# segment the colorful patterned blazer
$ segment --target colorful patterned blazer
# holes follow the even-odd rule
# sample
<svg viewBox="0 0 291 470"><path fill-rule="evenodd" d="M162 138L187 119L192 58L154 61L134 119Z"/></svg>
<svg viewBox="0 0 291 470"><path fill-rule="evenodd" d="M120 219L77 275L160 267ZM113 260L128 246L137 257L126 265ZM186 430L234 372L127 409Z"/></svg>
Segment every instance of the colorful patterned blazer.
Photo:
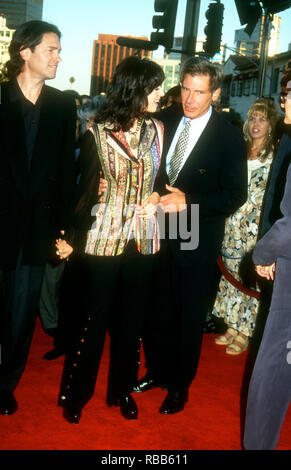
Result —
<svg viewBox="0 0 291 470"><path fill-rule="evenodd" d="M81 173L79 184L79 196L76 203L78 209L76 213L83 211L90 211L91 219L86 231L86 239L84 249L85 253L97 256L114 256L122 254L129 240L133 238L137 243L138 251L142 254L151 254L159 251L159 239L157 219L154 215L148 220L138 214L138 209L152 193L161 158L163 139L163 124L152 118L143 121L141 132L137 158L131 153L123 131L114 132L112 126L108 124L97 124L85 136L85 143L81 147L80 157ZM100 170L107 182L107 191L99 198L92 199L88 193L93 192L97 196ZM90 160L95 162L96 166L85 165L85 171L81 160ZM77 230L81 227L75 216L74 226ZM93 135L96 143L92 145L92 135ZM95 178L93 183L89 174ZM91 138L91 146L87 145ZM89 147L91 156L88 156ZM82 198L85 204L80 202Z"/></svg>

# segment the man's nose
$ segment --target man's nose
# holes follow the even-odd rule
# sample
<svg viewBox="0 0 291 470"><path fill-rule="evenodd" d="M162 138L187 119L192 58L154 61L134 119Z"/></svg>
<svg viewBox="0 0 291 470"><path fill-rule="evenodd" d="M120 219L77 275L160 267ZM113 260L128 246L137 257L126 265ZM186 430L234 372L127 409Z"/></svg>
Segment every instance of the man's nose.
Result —
<svg viewBox="0 0 291 470"><path fill-rule="evenodd" d="M195 99L195 95L194 92L189 92L187 98L187 103L194 103Z"/></svg>

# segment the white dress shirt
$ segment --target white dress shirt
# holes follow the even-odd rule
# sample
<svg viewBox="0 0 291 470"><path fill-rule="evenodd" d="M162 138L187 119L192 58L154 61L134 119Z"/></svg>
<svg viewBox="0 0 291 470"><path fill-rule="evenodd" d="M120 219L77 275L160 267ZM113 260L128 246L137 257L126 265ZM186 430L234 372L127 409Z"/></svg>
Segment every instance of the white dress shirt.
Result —
<svg viewBox="0 0 291 470"><path fill-rule="evenodd" d="M181 165L179 171L180 172L191 152L194 147L207 124L209 120L212 113L212 106L210 106L209 110L202 116L191 120L190 131L188 143L186 150L183 157ZM184 128L186 121L190 119L184 116L183 117L178 126L170 147L167 155L166 162L166 170L167 174L169 173L170 163L171 158L174 152L180 134Z"/></svg>

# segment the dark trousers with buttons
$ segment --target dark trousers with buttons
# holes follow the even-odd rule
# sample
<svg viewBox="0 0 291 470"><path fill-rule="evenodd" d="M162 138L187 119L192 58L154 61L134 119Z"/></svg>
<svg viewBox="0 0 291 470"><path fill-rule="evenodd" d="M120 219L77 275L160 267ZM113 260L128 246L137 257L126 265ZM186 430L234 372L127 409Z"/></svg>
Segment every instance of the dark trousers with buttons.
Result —
<svg viewBox="0 0 291 470"><path fill-rule="evenodd" d="M36 319L38 312L38 305L43 277L44 271L44 266L31 266L22 264L22 252L19 253L16 269L7 271L0 270L0 321L1 343L0 384L0 390L9 390L13 391L16 387L22 375L26 364L32 338Z"/></svg>
<svg viewBox="0 0 291 470"><path fill-rule="evenodd" d="M136 377L138 364L137 359L139 340L143 319L143 309L141 305L145 300L145 295L149 296L148 284L152 269L151 270L153 256L142 256L130 248L125 255L113 257L106 257L85 255L78 259L80 269L78 274L82 280L82 288L78 292L79 299L78 303L80 322L80 327L73 346L66 356L61 386L61 394L70 405L82 408L93 395L95 387L107 329L109 329L111 338L111 356L110 379L116 393L128 390L129 386ZM80 302L80 295L82 299L82 306Z"/></svg>
<svg viewBox="0 0 291 470"><path fill-rule="evenodd" d="M147 336L149 342L148 348L153 355L157 358L156 352L159 346L156 334L155 321L157 285L156 278L157 255L139 255L134 244L133 244L126 250L120 272L119 292L120 290L119 302L115 307L111 315L110 328L111 345L110 364L108 387L109 394L129 393L133 385L137 383L140 355L140 341L145 331L149 332Z"/></svg>

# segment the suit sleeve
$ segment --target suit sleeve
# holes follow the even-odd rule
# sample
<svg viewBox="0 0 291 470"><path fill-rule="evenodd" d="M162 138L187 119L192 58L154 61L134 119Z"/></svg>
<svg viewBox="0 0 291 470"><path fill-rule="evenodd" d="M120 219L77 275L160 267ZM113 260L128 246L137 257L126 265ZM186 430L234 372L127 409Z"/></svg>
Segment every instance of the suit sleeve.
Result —
<svg viewBox="0 0 291 470"><path fill-rule="evenodd" d="M76 121L76 108L74 100L64 95L61 101L63 109L63 142L61 156L62 157L61 168L62 174L60 192L59 215L58 213L59 220L58 224L60 229L66 229L68 225L68 220L69 210L75 188L76 178L75 149Z"/></svg>
<svg viewBox="0 0 291 470"><path fill-rule="evenodd" d="M186 204L199 204L199 211L201 216L214 216L217 214L222 214L228 216L237 210L247 199L247 160L246 145L240 133L232 128L226 128L223 132L228 134L221 136L217 136L217 147L219 148L220 140L224 139L223 148L223 162L216 187L213 191L205 193L200 192L195 190L195 185L192 192L186 193Z"/></svg>
<svg viewBox="0 0 291 470"><path fill-rule="evenodd" d="M72 246L78 245L85 239L87 231L90 229L93 221L91 214L92 209L99 199L98 193L101 165L98 157L97 146L93 134L88 130L81 139L80 146L79 165L80 175L71 204L68 233L65 238Z"/></svg>
<svg viewBox="0 0 291 470"><path fill-rule="evenodd" d="M255 264L264 265L270 265L280 257L290 257L291 251L291 165L289 165L284 195L280 206L283 217L277 220L271 228L257 244L253 253L253 260Z"/></svg>

